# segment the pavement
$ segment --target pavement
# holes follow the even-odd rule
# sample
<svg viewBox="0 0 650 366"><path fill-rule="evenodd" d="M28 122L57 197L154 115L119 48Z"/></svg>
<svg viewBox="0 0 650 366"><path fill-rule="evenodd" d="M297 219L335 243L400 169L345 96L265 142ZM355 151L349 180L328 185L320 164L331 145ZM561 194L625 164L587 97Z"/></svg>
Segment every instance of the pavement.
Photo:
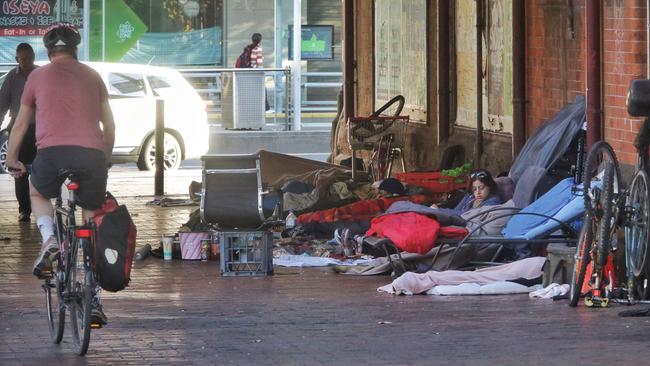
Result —
<svg viewBox="0 0 650 366"><path fill-rule="evenodd" d="M92 332L89 353L83 358L72 353L69 323L62 344L56 345L49 341L41 282L31 275L31 265L39 247L39 235L34 223L18 224L12 181L6 174L0 176L0 365L431 365L604 365L609 364L642 365L647 363L650 318L620 318L617 313L630 307L614 305L607 309L569 308L566 301L532 300L526 295L488 296L395 296L377 292L376 288L391 282L387 276L363 277L336 275L328 268L276 268L275 275L266 277L220 277L218 262L164 261L152 257L134 263L131 286L120 293L103 293L104 308L109 319L108 326ZM155 243L162 234L175 232L196 207L162 207L145 205L153 198L153 175L136 171L133 167L113 167L109 175L109 188L129 209L138 228L138 246ZM200 169L185 169L166 174L166 194L172 197L183 197L191 180L200 180Z"/></svg>

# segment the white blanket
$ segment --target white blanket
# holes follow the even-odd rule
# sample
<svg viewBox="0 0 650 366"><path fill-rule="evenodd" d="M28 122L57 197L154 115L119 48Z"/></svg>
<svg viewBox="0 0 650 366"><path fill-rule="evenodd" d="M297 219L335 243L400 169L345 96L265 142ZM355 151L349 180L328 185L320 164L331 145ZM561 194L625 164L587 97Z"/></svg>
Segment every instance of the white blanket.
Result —
<svg viewBox="0 0 650 366"><path fill-rule="evenodd" d="M351 260L353 259L339 260L326 257L322 257L298 255L281 255L273 259L273 264L277 266L290 267L322 267L332 265L350 265L350 266L367 264L371 259L359 259Z"/></svg>
<svg viewBox="0 0 650 366"><path fill-rule="evenodd" d="M510 281L521 278L528 279L533 279L542 276L543 272L542 268L545 261L545 257L533 257L497 266L484 268L473 271L462 271L450 270L441 272L435 271L431 271L420 274L409 272L405 273L390 284L378 288L377 291L395 294L416 294L425 293L436 286L445 285L458 285L468 283L472 283L479 286L486 285L502 281Z"/></svg>

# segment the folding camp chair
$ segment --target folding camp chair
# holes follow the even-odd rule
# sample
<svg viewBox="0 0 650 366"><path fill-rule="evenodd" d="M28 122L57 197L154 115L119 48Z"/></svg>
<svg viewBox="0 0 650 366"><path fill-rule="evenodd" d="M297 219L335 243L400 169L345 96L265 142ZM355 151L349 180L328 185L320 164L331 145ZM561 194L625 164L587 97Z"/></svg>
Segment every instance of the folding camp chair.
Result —
<svg viewBox="0 0 650 366"><path fill-rule="evenodd" d="M563 180L537 200L520 210L515 207L504 207L487 210L493 217L476 225L460 240L442 238L437 240L437 245L432 251L434 252L429 269L435 266L441 252L448 254L447 248L454 248L442 270L462 267L467 264L476 265L492 264L501 253L504 247L513 247L519 245L540 245L544 246L550 243L562 243L575 244L578 236L577 230L569 224L581 218L584 211L584 204L580 189L574 185L573 178L568 178ZM366 238L365 243L377 249L382 248L386 253L393 269L393 275L399 275L407 270L398 248L387 238ZM456 261L459 251L470 246L474 246L482 248L492 247L491 258L483 262L469 261ZM475 235L487 230L487 226L498 220L503 220L509 218L505 227L501 232L502 235ZM518 186L522 186L526 174L523 174ZM469 218L467 222L473 222L474 218Z"/></svg>

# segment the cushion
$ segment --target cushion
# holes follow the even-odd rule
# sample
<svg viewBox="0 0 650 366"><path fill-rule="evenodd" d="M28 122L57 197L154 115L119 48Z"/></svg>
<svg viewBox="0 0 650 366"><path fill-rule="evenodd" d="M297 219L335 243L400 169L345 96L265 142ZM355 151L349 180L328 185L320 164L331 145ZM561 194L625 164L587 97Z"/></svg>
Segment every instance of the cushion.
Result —
<svg viewBox="0 0 650 366"><path fill-rule="evenodd" d="M515 189L515 184L512 178L506 176L504 177L498 177L493 179L497 185L497 192L502 202L506 202L513 198L514 193Z"/></svg>

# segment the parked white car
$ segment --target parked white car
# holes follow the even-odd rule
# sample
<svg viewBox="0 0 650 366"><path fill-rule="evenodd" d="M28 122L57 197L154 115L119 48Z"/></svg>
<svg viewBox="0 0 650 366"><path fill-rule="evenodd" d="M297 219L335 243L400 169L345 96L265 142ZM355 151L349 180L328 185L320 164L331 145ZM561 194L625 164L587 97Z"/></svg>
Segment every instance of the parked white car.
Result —
<svg viewBox="0 0 650 366"><path fill-rule="evenodd" d="M177 169L183 159L197 158L207 153L208 147L209 131L205 104L198 94L179 72L169 68L133 64L88 62L87 64L98 71L107 87L109 95L109 100L114 116L116 127L116 134L112 163L135 162L140 170L149 170L155 167L155 143L154 139L156 99L160 97L164 100L164 118L165 128L164 157L165 169ZM6 133L0 131L0 167L3 171L7 148ZM8 118L5 118L2 128L7 128ZM0 80L0 86L4 80L4 75Z"/></svg>

